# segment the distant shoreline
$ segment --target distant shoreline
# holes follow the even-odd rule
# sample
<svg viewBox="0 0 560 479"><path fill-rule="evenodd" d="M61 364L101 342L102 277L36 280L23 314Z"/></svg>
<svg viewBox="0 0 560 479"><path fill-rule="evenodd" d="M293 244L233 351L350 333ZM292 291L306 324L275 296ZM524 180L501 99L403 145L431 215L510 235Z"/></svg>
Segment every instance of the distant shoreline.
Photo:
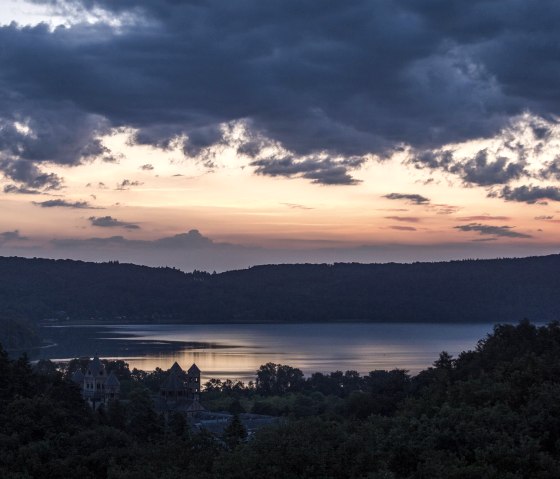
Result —
<svg viewBox="0 0 560 479"><path fill-rule="evenodd" d="M295 324L394 323L505 323L528 319L532 321L547 322L560 319L558 300L560 296L560 255L518 259L472 260L452 262L400 264L363 264L341 263L332 264L270 265L218 274L185 273L169 268L153 268L123 264L12 258L0 258L0 311L14 311L22 318L49 324L133 324Z"/></svg>
<svg viewBox="0 0 560 479"><path fill-rule="evenodd" d="M71 326L101 326L150 325L158 326L173 325L262 325L268 324L273 325L298 325L345 324L431 324L435 325L442 324L462 325L475 324L516 324L524 319L520 318L517 320L497 322L490 320L464 321L415 321L397 320L393 321L381 320L357 320L353 319L345 320L311 321L211 321L207 322L195 321L168 321L162 322L135 320L122 322L114 321L70 320L72 321L48 322L42 321L38 324L42 327L54 326L52 327ZM546 324L551 321L536 321L528 320L533 324Z"/></svg>

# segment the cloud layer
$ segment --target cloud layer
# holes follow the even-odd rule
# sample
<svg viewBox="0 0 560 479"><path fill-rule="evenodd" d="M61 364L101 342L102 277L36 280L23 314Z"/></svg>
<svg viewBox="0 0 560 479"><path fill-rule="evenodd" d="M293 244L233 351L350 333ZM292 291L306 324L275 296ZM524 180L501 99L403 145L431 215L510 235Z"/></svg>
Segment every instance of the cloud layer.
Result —
<svg viewBox="0 0 560 479"><path fill-rule="evenodd" d="M40 202L33 202L34 204L43 208L58 208L85 209L101 209L91 205L85 201L69 201L62 199L55 199L53 200L48 200Z"/></svg>
<svg viewBox="0 0 560 479"><path fill-rule="evenodd" d="M115 156L100 139L118 128L133 128L132 142L166 148L178 144L186 156L200 156L211 147L232 141L224 125L243 124L246 133L237 139L240 152L248 156L258 175L302 177L321 184L356 184L353 173L371 155L385 157L407 145L414 149L417 165L440 168L460 176L465 183L484 186L510 183L526 174L523 155L514 161L482 151L477 156L459 160L438 150L450 144L502 134L515 117L527 112L553 123L560 112L559 70L560 34L556 20L560 15L560 4L554 0L542 0L538 6L517 0L398 0L387 2L360 0L350 2L302 0L186 1L33 0L69 12L84 12L102 19L95 23L79 22L70 27L51 30L45 25L23 28L13 25L0 28L0 156L0 170L20 187L58 189L62 180L44 170L48 164L76 165L95 157L114 162ZM535 125L534 141L547 142L548 128ZM552 164L542 175L552 179L558 172Z"/></svg>
<svg viewBox="0 0 560 479"><path fill-rule="evenodd" d="M404 200L413 204L418 205L426 205L430 203L430 199L418 194L391 193L383 196L386 198L392 200Z"/></svg>
<svg viewBox="0 0 560 479"><path fill-rule="evenodd" d="M557 252L557 243L549 245L530 244L508 226L487 227L491 229L479 229L479 224L463 226L462 230L478 233L482 236L459 243L410 244L382 243L359 246L327 241L313 241L312 248L303 241L285 242L286 248L261 248L254 246L244 246L215 241L196 230L152 240L137 240L118 235L106 237L52 239L48 245L38 246L35 238L22 235L17 229L0 233L0 242L3 254L32 257L70 258L91 261L103 261L116 260L154 266L173 266L188 271L195 269L210 271L215 270L220 271L243 268L261 264L288 263L390 262L436 261L474 257L489 258L500 256L517 256L531 254L548 254ZM409 226L395 225L389 228L414 239L419 233ZM508 236L512 241L495 241L500 236Z"/></svg>
<svg viewBox="0 0 560 479"><path fill-rule="evenodd" d="M110 216L97 217L93 216L88 218L92 226L107 228L121 227L127 229L132 230L136 230L141 228L138 224L119 220Z"/></svg>
<svg viewBox="0 0 560 479"><path fill-rule="evenodd" d="M481 235L486 235L496 237L521 238L531 238L532 236L527 234L521 233L513 230L514 227L510 226L502 226L486 225L478 223L471 223L469 224L456 226L453 228L466 232L477 232Z"/></svg>

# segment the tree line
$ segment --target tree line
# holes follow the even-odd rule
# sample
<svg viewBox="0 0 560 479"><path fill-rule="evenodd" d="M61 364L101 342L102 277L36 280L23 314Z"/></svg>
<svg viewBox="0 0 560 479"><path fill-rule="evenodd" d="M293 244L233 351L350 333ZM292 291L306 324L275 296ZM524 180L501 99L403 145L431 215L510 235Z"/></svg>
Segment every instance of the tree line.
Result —
<svg viewBox="0 0 560 479"><path fill-rule="evenodd" d="M268 363L259 368L254 381L249 384L215 379L208 382L201 401L208 407L261 408L285 418L277 424L258 431L253 437L244 438L242 426L233 422L221 438L192 428L178 415L164 420L152 410L150 387L154 388L156 372L129 371L125 363L106 363L132 384L126 393L127 399L94 413L81 398L77 387L66 378L79 361L62 370L48 361L32 367L25 357L13 361L0 349L0 476L4 478L177 478L188 477L215 478L423 478L509 478L560 478L560 323L537 327L524 320L517 325L499 325L471 351L462 352L456 359L443 351L431 367L412 377L405 371L374 371L366 375L337 372L304 377L296 367Z"/></svg>
<svg viewBox="0 0 560 479"><path fill-rule="evenodd" d="M516 259L472 260L432 263L394 264L364 264L350 263L275 265L258 266L243 270L214 274L197 271L188 274L173 268L152 268L115 262L105 263L89 263L80 261L12 258L0 258L0 310L7 316L33 319L86 320L120 322L283 322L366 321L444 322L503 321L526 317L534 321L551 321L557 319L560 290L560 255Z"/></svg>

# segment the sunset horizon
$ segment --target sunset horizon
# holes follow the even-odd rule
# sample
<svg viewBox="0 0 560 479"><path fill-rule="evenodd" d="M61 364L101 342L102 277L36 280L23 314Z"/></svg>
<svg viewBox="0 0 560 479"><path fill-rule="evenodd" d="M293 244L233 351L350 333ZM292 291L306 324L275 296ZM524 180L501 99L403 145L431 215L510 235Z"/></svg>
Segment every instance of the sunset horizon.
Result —
<svg viewBox="0 0 560 479"><path fill-rule="evenodd" d="M560 0L0 0L0 478L153 479L552 479L560 476Z"/></svg>
<svg viewBox="0 0 560 479"><path fill-rule="evenodd" d="M430 11L402 0L373 7L364 1L352 6L307 4L280 11L254 2L225 12L213 5L168 4L174 15L148 2L134 7L107 2L7 1L0 16L2 113L0 119L0 159L1 185L0 254L103 261L114 260L219 271L266 263L315 262L400 262L544 255L560 251L560 132L557 105L543 72L555 62L543 53L539 64L528 55L539 46L530 42L522 53L535 74L527 78L499 59L513 52L539 13L522 8L504 17L488 6L476 7L495 28L476 34L475 6ZM317 18L312 29L289 34L306 19ZM545 22L541 35L555 35ZM435 19L444 16L454 31Z"/></svg>

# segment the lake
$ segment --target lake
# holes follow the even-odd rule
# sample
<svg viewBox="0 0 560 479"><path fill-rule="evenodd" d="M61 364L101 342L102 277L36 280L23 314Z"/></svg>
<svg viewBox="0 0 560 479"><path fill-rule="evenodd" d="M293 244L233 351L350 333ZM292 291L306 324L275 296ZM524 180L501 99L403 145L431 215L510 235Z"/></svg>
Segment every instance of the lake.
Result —
<svg viewBox="0 0 560 479"><path fill-rule="evenodd" d="M477 341L492 331L493 324L475 324L347 323L315 324L234 324L190 325L68 325L44 326L44 332L53 344L35 351L30 355L31 359L67 360L75 357L92 356L96 352L103 358L123 359L133 368L152 370L158 367L166 370L176 361L186 369L194 362L200 367L204 380L211 378L252 380L259 366L270 361L300 368L305 373L355 370L363 374L376 369L405 369L414 374L432 364L443 349L455 355L462 351L475 348Z"/></svg>

